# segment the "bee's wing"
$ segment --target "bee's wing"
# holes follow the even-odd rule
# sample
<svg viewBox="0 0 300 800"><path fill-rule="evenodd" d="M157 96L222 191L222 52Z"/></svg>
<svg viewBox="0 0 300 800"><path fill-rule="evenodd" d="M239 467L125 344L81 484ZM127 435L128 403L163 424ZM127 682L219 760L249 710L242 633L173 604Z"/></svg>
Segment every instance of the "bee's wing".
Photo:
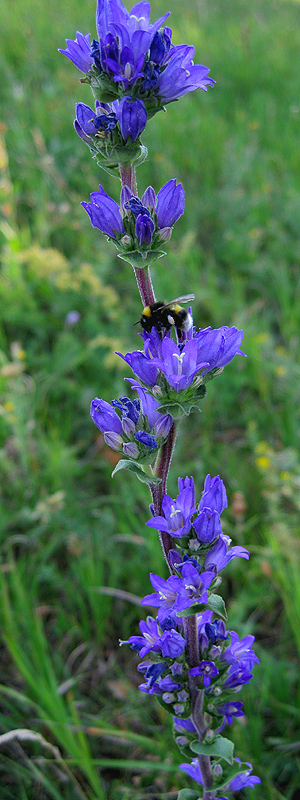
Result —
<svg viewBox="0 0 300 800"><path fill-rule="evenodd" d="M192 301L195 299L195 295L193 294L189 294L191 295L186 295L180 296L165 304L164 303L165 307L169 307L177 303L183 302L181 303L187 303Z"/></svg>

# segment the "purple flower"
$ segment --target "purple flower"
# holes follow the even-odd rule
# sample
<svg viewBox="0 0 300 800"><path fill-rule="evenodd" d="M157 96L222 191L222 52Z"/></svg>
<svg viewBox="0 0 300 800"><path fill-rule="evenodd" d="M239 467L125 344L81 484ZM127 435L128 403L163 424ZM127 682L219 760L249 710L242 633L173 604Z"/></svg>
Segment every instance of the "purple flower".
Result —
<svg viewBox="0 0 300 800"><path fill-rule="evenodd" d="M230 548L231 539L223 534L220 534L219 538L216 543L208 553L205 560L205 569L213 569L217 572L221 571L229 562L231 560L237 557L240 557L249 560L250 552L243 547L237 546Z"/></svg>
<svg viewBox="0 0 300 800"><path fill-rule="evenodd" d="M185 488L190 488L192 491L192 505L194 508L195 504L195 493L194 480L192 476L189 479L188 475L185 479L179 477L178 480L178 484L179 492L180 492Z"/></svg>
<svg viewBox="0 0 300 800"><path fill-rule="evenodd" d="M190 732L195 733L196 729L193 723L191 718L185 719L174 717L173 720L174 726L174 730L178 733Z"/></svg>
<svg viewBox="0 0 300 800"><path fill-rule="evenodd" d="M230 362L236 354L245 355L240 349L243 336L243 331L233 327L224 326L218 329L212 329L208 328L200 330L194 335L198 345L198 360L207 361L208 365L202 373L205 374L213 369L221 368Z"/></svg>
<svg viewBox="0 0 300 800"><path fill-rule="evenodd" d="M198 88L206 89L207 85L214 86L214 81L208 77L209 70L206 66L193 64L194 48L187 45L173 46L171 41L172 31L167 27L161 27L167 18L168 13L150 25L150 4L143 1L135 5L131 12L127 11L121 0L98 0L96 18L96 23L99 40L94 40L89 45L89 37L77 32L77 40L67 40L67 49L61 50L81 71L86 73L94 94L101 100L134 94L134 101L143 101L151 116L161 109L166 103L170 103L186 93Z"/></svg>
<svg viewBox="0 0 300 800"><path fill-rule="evenodd" d="M158 438L166 438L170 430L172 423L172 417L168 414L161 414L157 409L160 407L158 402L147 392L145 388L140 386L134 379L129 379L131 384L131 388L136 390L139 396L142 413L148 420L149 429L154 431L155 436Z"/></svg>
<svg viewBox="0 0 300 800"><path fill-rule="evenodd" d="M140 399L132 400L125 396L117 400L113 400L111 405L105 401L95 397L91 405L91 415L93 420L102 433L107 444L116 450L122 450L125 455L130 458L148 458L150 454L162 444L162 440L168 435L172 422L170 415L161 415L157 410L159 406L158 402L143 389L139 387ZM114 409L121 411L121 420L118 414Z"/></svg>
<svg viewBox="0 0 300 800"><path fill-rule="evenodd" d="M191 764L185 763L179 764L179 768L186 772L188 775L202 786L203 784L201 773L199 765L198 758L196 758L192 760Z"/></svg>
<svg viewBox="0 0 300 800"><path fill-rule="evenodd" d="M109 403L96 397L92 402L90 412L93 420L102 433L110 432L114 432L122 436L122 425L119 417Z"/></svg>
<svg viewBox="0 0 300 800"><path fill-rule="evenodd" d="M253 768L251 763L247 762L248 767L249 765L249 770L238 775L227 785L226 790L234 791L238 791L244 788L253 788L255 784L259 784L262 782L258 776L252 776L251 773ZM241 763L239 759L235 758L235 762Z"/></svg>
<svg viewBox="0 0 300 800"><path fill-rule="evenodd" d="M59 48L59 52L66 55L74 64L79 70L85 73L89 71L93 64L93 59L90 54L91 47L89 40L90 34L84 35L78 31L76 35L76 40L66 39L67 48L64 50Z"/></svg>
<svg viewBox="0 0 300 800"><path fill-rule="evenodd" d="M96 99L95 106L95 110L83 103L76 104L76 118L74 121L74 126L77 133L91 148L101 150L102 140L98 137L99 132L108 136L117 127L117 118L116 111L118 108L118 101L114 101L112 105L105 103L100 104Z"/></svg>
<svg viewBox="0 0 300 800"><path fill-rule="evenodd" d="M225 662L228 664L238 664L242 661L247 663L250 671L252 669L255 662L259 664L259 659L255 654L251 647L255 640L255 637L251 635L247 635L239 640L238 634L234 631L230 631L231 643L224 651L221 657L221 661Z"/></svg>
<svg viewBox="0 0 300 800"><path fill-rule="evenodd" d="M160 638L157 622L152 616L148 616L146 621L141 621L139 624L142 636L131 636L127 641L120 641L120 645L130 644L132 649L138 651L141 659L151 651L156 652L160 652L159 640Z"/></svg>
<svg viewBox="0 0 300 800"><path fill-rule="evenodd" d="M182 635L174 629L172 630L165 630L160 639L160 647L163 657L168 657L174 659L180 656L184 651L186 642Z"/></svg>
<svg viewBox="0 0 300 800"><path fill-rule="evenodd" d="M159 220L169 219L172 226L183 212L184 200L182 200L183 189L181 184L176 185L175 179L166 184L159 192L156 200L155 193L151 185L147 188L141 200L133 195L129 187L125 186L121 189L120 206L106 194L100 184L99 191L91 194L89 203L82 203L90 217L92 225L118 242L118 247L126 253L127 249L144 250L158 247L160 243L160 233L166 229L161 229ZM122 100L118 109L116 101L112 105L116 112L95 114L90 107L83 104L77 104L77 117L74 124L77 132L92 149L98 148L99 137L94 140L99 129L98 120L103 120L102 129L107 132L108 128L104 126L107 120L117 119ZM168 206L169 184L174 185L172 190L175 198L172 215ZM133 136L135 131L123 128L122 134L124 138L127 134ZM96 103L96 112L103 107ZM157 208L160 208L160 213L157 217ZM126 102L127 106L134 105Z"/></svg>
<svg viewBox="0 0 300 800"><path fill-rule="evenodd" d="M161 349L161 358L155 357L152 360L152 364L164 374L168 382L176 392L184 391L191 386L195 377L201 370L207 366L207 362L202 362L198 361L198 349L196 339L185 342L184 348L180 348L170 337L165 336L162 342ZM148 338L145 342L145 352L150 355L154 341L152 330Z"/></svg>
<svg viewBox="0 0 300 800"><path fill-rule="evenodd" d="M155 229L155 226L152 219L148 215L140 214L137 218L135 228L135 232L138 243L140 247L149 247L152 241L152 236Z"/></svg>
<svg viewBox="0 0 300 800"><path fill-rule="evenodd" d="M156 516L149 520L146 524L151 527L155 528L160 531L166 532L175 537L179 538L188 534L191 527L191 517L195 510L192 504L194 498L192 489L188 487L181 491L175 501L168 495L164 495L162 502L162 506L163 516Z"/></svg>
<svg viewBox="0 0 300 800"><path fill-rule="evenodd" d="M164 678L159 677L154 683L152 677L158 673L159 664L153 664L146 673L147 683L139 685L139 690L151 694L157 694L163 697L163 700L168 703L174 702L177 698L173 693L181 689L180 684L174 682L170 676L168 675ZM166 663L163 668L166 669ZM153 674L152 671L152 666L153 668Z"/></svg>
<svg viewBox="0 0 300 800"><path fill-rule="evenodd" d="M248 771L238 775L227 785L225 790L234 791L238 791L241 789L249 787L252 788L256 784L262 783L257 776L251 776L252 768L252 764L248 763L249 769ZM199 763L197 758L192 760L191 764L185 763L181 764L179 768L186 772L190 777L196 781L202 786L203 784ZM241 764L239 759L235 757L235 761ZM224 796L218 800L228 800Z"/></svg>
<svg viewBox="0 0 300 800"><path fill-rule="evenodd" d="M213 511L209 508L203 507L200 513L193 521L193 526L196 532L198 540L203 543L212 543L222 532L219 514L216 510Z"/></svg>
<svg viewBox="0 0 300 800"><path fill-rule="evenodd" d="M156 441L154 436L150 434L145 431L140 430L134 434L135 440L151 450L158 448L158 445Z"/></svg>
<svg viewBox="0 0 300 800"><path fill-rule="evenodd" d="M69 311L65 318L65 322L68 326L72 326L78 323L81 317L81 313L76 310Z"/></svg>
<svg viewBox="0 0 300 800"><path fill-rule="evenodd" d="M134 142L145 128L147 121L147 113L143 102L138 99L134 101L129 97L127 96L120 101L116 114L124 141L128 141L129 135Z"/></svg>
<svg viewBox="0 0 300 800"><path fill-rule="evenodd" d="M132 353L128 353L124 356L120 353L116 352L131 368L136 376L146 385L152 387L156 384L159 371L157 367L152 362L142 351L133 351Z"/></svg>
<svg viewBox="0 0 300 800"><path fill-rule="evenodd" d="M207 590L214 576L214 573L206 572L199 574L198 570L189 563L185 563L182 568L182 578L172 575L166 581L155 574L150 574L150 579L153 587L157 590L155 593L145 596L142 601L142 605L147 605L159 607L158 615L158 619L160 623L168 616L171 610L176 613L185 609L191 606L197 602L203 603L207 602Z"/></svg>
<svg viewBox="0 0 300 800"><path fill-rule="evenodd" d="M176 185L176 179L171 179L162 187L158 193L157 198L156 212L157 216L157 223L159 228L172 227L174 224L184 212L185 200L184 190L181 183Z"/></svg>
<svg viewBox="0 0 300 800"><path fill-rule="evenodd" d="M93 227L97 227L106 235L114 239L119 239L124 232L123 222L119 207L115 201L106 194L101 185L99 185L99 191L91 193L90 197L91 203L82 202L81 204L87 212L90 218Z"/></svg>
<svg viewBox="0 0 300 800"><path fill-rule="evenodd" d="M189 670L189 674L195 677L199 676L203 676L203 681L205 688L210 687L211 679L219 674L219 670L216 667L213 662L209 661L201 661L199 665Z"/></svg>
<svg viewBox="0 0 300 800"><path fill-rule="evenodd" d="M224 683L224 689L235 691L239 691L245 683L249 683L252 678L252 674L249 670L249 665L247 661L242 661L235 664L231 664L228 670L227 677Z"/></svg>
<svg viewBox="0 0 300 800"><path fill-rule="evenodd" d="M114 81L121 83L124 91L135 83L138 77L142 77L141 69L144 63L147 52L156 33L167 17L168 13L150 25L150 3L142 2L135 5L129 13L120 1L108 0L98 0L96 22L100 45L101 68L112 75Z"/></svg>
<svg viewBox="0 0 300 800"><path fill-rule="evenodd" d="M154 686L156 686L156 681L160 678L161 674L165 671L167 666L166 663L151 663L147 668L145 675L147 682L144 689L140 686L139 689L143 691L147 691L149 693L153 693Z"/></svg>
<svg viewBox="0 0 300 800"><path fill-rule="evenodd" d="M215 711L219 714L226 718L227 723L230 724L233 722L233 717L240 717L244 716L244 712L242 711L243 703L234 701L234 702L230 701L216 706ZM220 732L220 729L217 731Z"/></svg>
<svg viewBox="0 0 300 800"><path fill-rule="evenodd" d="M215 619L212 623L208 622L205 625L205 632L208 639L211 644L214 645L220 641L228 639L229 634L227 634L225 629L225 625L223 621L219 619Z"/></svg>
<svg viewBox="0 0 300 800"><path fill-rule="evenodd" d="M199 506L199 512L204 508L208 508L221 514L228 504L226 490L223 482L218 475L213 478L208 474L205 479L204 486L204 491L203 491Z"/></svg>
<svg viewBox="0 0 300 800"><path fill-rule="evenodd" d="M198 88L207 91L206 86L209 85L213 86L215 81L208 77L209 69L202 65L194 65L193 61L194 53L194 47L186 45L179 45L172 48L170 52L170 57L165 68L160 74L155 89L163 104L171 102L177 99L181 96Z"/></svg>

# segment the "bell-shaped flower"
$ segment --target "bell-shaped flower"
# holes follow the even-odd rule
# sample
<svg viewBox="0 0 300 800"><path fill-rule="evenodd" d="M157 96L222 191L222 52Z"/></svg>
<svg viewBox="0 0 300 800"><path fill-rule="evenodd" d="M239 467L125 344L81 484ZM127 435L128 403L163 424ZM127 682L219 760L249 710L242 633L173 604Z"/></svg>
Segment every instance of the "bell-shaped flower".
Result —
<svg viewBox="0 0 300 800"><path fill-rule="evenodd" d="M237 557L240 557L248 560L250 556L249 550L241 546L235 546L230 548L231 539L223 534L220 534L219 538L207 555L205 561L205 569L214 569L216 573L226 567L229 561Z"/></svg>
<svg viewBox="0 0 300 800"><path fill-rule="evenodd" d="M120 418L109 403L97 397L91 402L91 416L94 422L102 433L110 432L114 432L122 436L122 426Z"/></svg>
<svg viewBox="0 0 300 800"><path fill-rule="evenodd" d="M183 391L190 387L196 375L206 367L206 362L198 361L198 349L196 340L191 340L186 342L182 349L169 337L165 336L162 342L162 358L152 358L152 364L158 368L165 376L171 387L177 392ZM147 342L145 342L145 350L147 350ZM152 332L148 335L151 337Z"/></svg>
<svg viewBox="0 0 300 800"><path fill-rule="evenodd" d="M231 691L239 691L245 684L250 682L253 676L249 669L247 661L242 661L235 664L230 665L228 671L226 680L224 682L224 689Z"/></svg>
<svg viewBox="0 0 300 800"><path fill-rule="evenodd" d="M202 543L211 543L221 534L222 530L218 512L204 507L193 521L193 527L196 532L198 541Z"/></svg>
<svg viewBox="0 0 300 800"><path fill-rule="evenodd" d="M209 363L202 373L205 374L213 369L220 369L230 362L236 354L245 355L240 349L243 336L243 331L239 330L235 327L230 327L224 326L218 329L202 329L195 333L195 339L198 345L198 358Z"/></svg>
<svg viewBox="0 0 300 800"><path fill-rule="evenodd" d="M59 52L67 56L81 72L87 73L93 65L94 61L91 55L90 34L84 35L77 31L76 40L66 39L67 49L59 49Z"/></svg>
<svg viewBox="0 0 300 800"><path fill-rule="evenodd" d="M199 665L189 670L189 674L195 677L201 676L203 679L203 683L205 688L209 687L211 683L211 679L219 674L219 671L215 665L212 661L208 661L202 660Z"/></svg>
<svg viewBox="0 0 300 800"><path fill-rule="evenodd" d="M261 783L260 778L251 774L253 768L251 763L246 762L249 769L245 772L239 774L232 779L225 788L225 790L234 791L234 792L239 791L245 788L252 788L256 785ZM241 761L237 758L233 759L241 765Z"/></svg>
<svg viewBox="0 0 300 800"><path fill-rule="evenodd" d="M190 488L192 492L192 505L194 508L195 504L195 491L194 480L192 476L190 477L187 476L185 479L178 477L178 484L179 492L180 492L185 488Z"/></svg>
<svg viewBox="0 0 300 800"><path fill-rule="evenodd" d="M99 191L91 193L90 197L91 203L82 202L81 204L87 212L90 218L93 227L97 227L105 234L113 239L118 240L125 232L122 218L118 204L106 194L101 185L99 185Z"/></svg>
<svg viewBox="0 0 300 800"><path fill-rule="evenodd" d="M178 99L181 96L198 88L207 91L207 85L213 86L216 82L208 76L210 70L206 67L202 65L194 65L193 61L194 53L194 47L186 45L179 45L172 48L170 52L170 56L165 67L161 72L156 85L156 91L162 102L166 104Z"/></svg>
<svg viewBox="0 0 300 800"><path fill-rule="evenodd" d="M208 508L220 514L228 506L225 485L218 475L213 478L208 474L205 479L204 486L204 491L203 491L199 506L199 511L205 508Z"/></svg>
<svg viewBox="0 0 300 800"><path fill-rule="evenodd" d="M125 96L118 105L116 113L116 117L119 124L122 136L125 142L130 136L133 141L135 141L145 128L147 121L147 113L143 101L138 99L134 101L129 97Z"/></svg>
<svg viewBox="0 0 300 800"><path fill-rule="evenodd" d="M233 717L240 717L244 716L244 712L242 711L243 703L234 701L229 701L216 706L215 709L216 713L222 715L226 720L228 724L232 724L233 720ZM220 729L217 730L220 732Z"/></svg>
<svg viewBox="0 0 300 800"><path fill-rule="evenodd" d="M164 495L162 502L162 508L163 516L156 516L149 520L146 524L151 527L163 532L167 533L175 538L180 538L187 535L191 528L191 517L196 510L192 503L194 499L192 488L188 487L181 491L174 501L168 494Z"/></svg>
<svg viewBox="0 0 300 800"><path fill-rule="evenodd" d="M182 578L172 575L166 581L155 574L150 574L150 578L152 585L157 591L144 597L142 601L142 605L156 606L159 608L157 617L160 623L168 616L171 610L176 613L185 609L198 602L204 603L207 602L207 590L211 583L214 577L214 573L210 572L204 572L200 575L198 570L189 563L184 563L182 570Z"/></svg>
<svg viewBox="0 0 300 800"><path fill-rule="evenodd" d="M259 663L259 659L251 648L255 640L255 637L251 635L247 635L241 639L239 639L238 634L234 631L230 631L231 643L223 652L220 660L229 664L238 664L242 661L243 663L247 662L249 672L253 667L254 663Z"/></svg>
<svg viewBox="0 0 300 800"><path fill-rule="evenodd" d="M184 212L185 200L185 196L183 187L181 183L177 184L175 179L170 179L159 191L157 197L156 211L157 217L157 223L159 228L163 229L167 227L172 227L174 224Z"/></svg>

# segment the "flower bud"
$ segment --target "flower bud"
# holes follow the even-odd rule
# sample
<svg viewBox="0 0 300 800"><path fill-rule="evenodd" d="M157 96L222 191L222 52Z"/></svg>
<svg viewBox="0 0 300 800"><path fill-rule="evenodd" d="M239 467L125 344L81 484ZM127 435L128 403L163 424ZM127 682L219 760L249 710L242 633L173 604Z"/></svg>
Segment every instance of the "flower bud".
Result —
<svg viewBox="0 0 300 800"><path fill-rule="evenodd" d="M113 431L109 431L104 433L104 439L107 445L111 447L113 449L117 451L119 451L120 450L122 446L123 440L122 436L118 434Z"/></svg>
<svg viewBox="0 0 300 800"><path fill-rule="evenodd" d="M158 236L158 240L164 242L168 242L171 237L172 232L172 228L170 227L165 227L160 230Z"/></svg>
<svg viewBox="0 0 300 800"><path fill-rule="evenodd" d="M128 442L130 443L123 443L123 450L124 454L131 458L135 459L138 458L139 453L138 448L136 444L132 442Z"/></svg>
<svg viewBox="0 0 300 800"><path fill-rule="evenodd" d="M147 121L147 113L144 104L141 100L132 101L131 98L126 96L120 102L116 114L124 141L127 141L129 135L134 142L140 134L145 128Z"/></svg>
<svg viewBox="0 0 300 800"><path fill-rule="evenodd" d="M161 415L160 419L155 423L154 428L154 434L157 439L162 438L166 438L170 430L172 423L172 419L171 415L167 414L165 415Z"/></svg>
<svg viewBox="0 0 300 800"><path fill-rule="evenodd" d="M221 765L219 764L215 764L215 765L213 768L213 773L216 778L220 778L223 774L223 770Z"/></svg>
<svg viewBox="0 0 300 800"><path fill-rule="evenodd" d="M136 428L135 424L131 418L127 417L123 417L122 422L122 426L123 432L129 439L133 433L134 433Z"/></svg>
<svg viewBox="0 0 300 800"><path fill-rule="evenodd" d="M129 235L126 234L121 238L120 242L122 246L126 248L131 247L132 247L133 243L132 237Z"/></svg>

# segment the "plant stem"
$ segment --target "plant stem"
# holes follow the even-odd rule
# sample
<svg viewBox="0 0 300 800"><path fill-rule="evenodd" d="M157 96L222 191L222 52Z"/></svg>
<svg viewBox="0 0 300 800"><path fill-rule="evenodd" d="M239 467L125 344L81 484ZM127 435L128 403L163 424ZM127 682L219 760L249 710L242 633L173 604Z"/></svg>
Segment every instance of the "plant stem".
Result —
<svg viewBox="0 0 300 800"><path fill-rule="evenodd" d="M136 197L137 195L137 189L135 169L131 163L124 165L119 164L119 169L121 178L122 186L128 186Z"/></svg>
<svg viewBox="0 0 300 800"><path fill-rule="evenodd" d="M135 268L134 266L134 271L139 291L143 306L144 307L155 302L155 296L151 279L149 267L146 266L145 268Z"/></svg>
<svg viewBox="0 0 300 800"><path fill-rule="evenodd" d="M192 709L191 714L192 720L198 734L199 741L202 742L205 736L207 729L203 715L203 704L204 692L197 689L197 678L189 675L189 680L192 702ZM195 615L183 619L184 629L184 634L187 645L187 660L190 668L199 665L199 648L197 624L197 619ZM211 791L212 781L213 783L211 764L211 760L209 756L198 755L198 761L203 782L203 800L215 800L216 791Z"/></svg>
<svg viewBox="0 0 300 800"><path fill-rule="evenodd" d="M144 307L155 302L155 297L150 274L149 267L145 266L145 268L139 268L133 267L139 291L143 306ZM121 178L122 186L126 186L130 188L134 196L137 196L137 186L135 169L131 164L125 165L118 164Z"/></svg>
<svg viewBox="0 0 300 800"><path fill-rule="evenodd" d="M175 421L173 421L167 440L162 447L154 468L154 472L155 476L161 478L161 482L157 486L153 486L151 489L155 516L162 516L162 503L163 497L166 492L167 478L176 440L177 430L177 426ZM170 549L174 548L174 542L171 536L167 533L163 532L159 532L159 535L166 561L169 567L168 556Z"/></svg>

